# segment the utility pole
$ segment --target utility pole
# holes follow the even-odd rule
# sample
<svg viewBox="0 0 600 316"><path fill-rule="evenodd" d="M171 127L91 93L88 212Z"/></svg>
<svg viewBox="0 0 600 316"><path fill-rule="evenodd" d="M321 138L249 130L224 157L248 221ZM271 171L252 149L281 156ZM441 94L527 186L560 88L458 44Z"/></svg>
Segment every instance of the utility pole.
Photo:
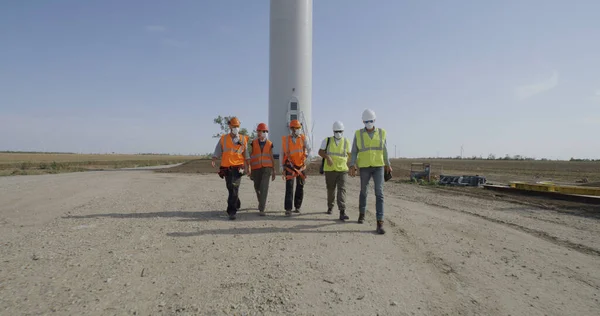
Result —
<svg viewBox="0 0 600 316"><path fill-rule="evenodd" d="M461 145L461 159L463 159L463 145Z"/></svg>
<svg viewBox="0 0 600 316"><path fill-rule="evenodd" d="M395 155L394 155L396 159L397 157L397 150L396 152L397 148L397 145L395 145Z"/></svg>

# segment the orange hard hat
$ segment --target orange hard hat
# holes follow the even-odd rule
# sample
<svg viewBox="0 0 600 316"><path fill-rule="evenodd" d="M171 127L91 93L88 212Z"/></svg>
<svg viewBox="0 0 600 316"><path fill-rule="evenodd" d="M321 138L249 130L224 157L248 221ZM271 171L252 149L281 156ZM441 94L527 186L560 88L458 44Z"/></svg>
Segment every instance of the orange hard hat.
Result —
<svg viewBox="0 0 600 316"><path fill-rule="evenodd" d="M228 124L231 126L238 127L240 126L240 122L238 118L237 117L233 117L229 120Z"/></svg>
<svg viewBox="0 0 600 316"><path fill-rule="evenodd" d="M301 128L301 125L299 121L297 120L292 120L289 125L290 128Z"/></svg>
<svg viewBox="0 0 600 316"><path fill-rule="evenodd" d="M258 131L268 131L268 128L266 124L265 123L262 123L258 124L258 125L256 129Z"/></svg>

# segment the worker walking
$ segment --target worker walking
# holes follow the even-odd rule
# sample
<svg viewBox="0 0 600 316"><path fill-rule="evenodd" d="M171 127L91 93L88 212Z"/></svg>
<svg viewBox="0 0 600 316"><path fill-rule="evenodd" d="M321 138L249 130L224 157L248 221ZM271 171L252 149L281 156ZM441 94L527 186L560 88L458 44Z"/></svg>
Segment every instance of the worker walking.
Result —
<svg viewBox="0 0 600 316"><path fill-rule="evenodd" d="M349 219L345 212L346 208L346 188L347 176L349 168L347 164L351 148L349 140L343 136L344 126L342 122L336 121L333 125L333 137L328 137L324 139L319 150L319 154L324 160L323 170L325 175L327 194L327 214L332 214L336 190L337 186L337 204L339 212L339 219L343 221Z"/></svg>
<svg viewBox="0 0 600 316"><path fill-rule="evenodd" d="M299 214L303 200L304 186L306 178L306 159L310 153L311 149L309 145L308 139L301 131L302 126L298 120L292 120L289 125L290 131L290 135L282 136L282 147L280 153L280 169L282 172L282 176L286 183L284 206L286 216L291 216L293 205L294 211ZM296 188L293 192L294 186L294 179L296 179Z"/></svg>
<svg viewBox="0 0 600 316"><path fill-rule="evenodd" d="M274 181L275 177L273 149L273 144L268 138L268 127L264 122L257 125L257 138L252 141L251 146L250 162L251 172L251 178L254 183L254 188L257 196L259 213L260 216L264 216L269 187L269 180Z"/></svg>
<svg viewBox="0 0 600 316"><path fill-rule="evenodd" d="M366 211L368 183L373 177L376 200L376 209L377 231L380 234L384 234L383 224L384 216L384 195L383 191L384 179L384 172L391 174L392 169L390 163L387 150L386 131L381 128L375 128L374 124L376 119L375 111L367 108L362 114L362 118L365 128L356 131L354 137L351 154L350 171L350 176L355 177L358 166L360 177L361 188L359 198L359 216L358 223L363 223Z"/></svg>
<svg viewBox="0 0 600 316"><path fill-rule="evenodd" d="M237 211L241 208L241 202L239 198L239 189L244 170L252 171L247 168L250 157L248 153L248 136L239 134L240 122L237 117L232 117L228 123L230 133L221 136L219 141L216 146L212 159L212 166L216 168L215 162L217 158L221 158L221 163L219 172L219 176L225 179L228 191L227 210L230 220L235 220Z"/></svg>

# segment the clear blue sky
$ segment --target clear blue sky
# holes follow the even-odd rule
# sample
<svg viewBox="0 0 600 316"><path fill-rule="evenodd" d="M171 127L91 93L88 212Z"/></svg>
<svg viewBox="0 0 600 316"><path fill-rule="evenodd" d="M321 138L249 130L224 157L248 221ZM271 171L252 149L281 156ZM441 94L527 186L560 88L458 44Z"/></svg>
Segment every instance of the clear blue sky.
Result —
<svg viewBox="0 0 600 316"><path fill-rule="evenodd" d="M464 144L464 155L519 155L554 158L600 158L600 0L563 1L549 0L476 1L314 0L313 115L316 124L314 146L331 133L331 124L341 119L349 132L361 127L361 111L369 106L378 114L377 125L388 130L390 154L406 157L425 156L457 156ZM236 114L248 128L268 118L268 86L269 0L92 1L66 0L44 1L1 0L0 6L0 150L30 150L133 153L137 152L210 153L217 141L210 136L219 130L212 120L216 115Z"/></svg>

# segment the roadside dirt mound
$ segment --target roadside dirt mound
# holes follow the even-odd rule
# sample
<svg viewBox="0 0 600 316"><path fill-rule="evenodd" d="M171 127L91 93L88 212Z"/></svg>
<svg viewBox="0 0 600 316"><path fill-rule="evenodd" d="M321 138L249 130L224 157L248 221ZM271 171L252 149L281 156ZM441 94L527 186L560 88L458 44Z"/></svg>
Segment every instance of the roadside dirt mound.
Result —
<svg viewBox="0 0 600 316"><path fill-rule="evenodd" d="M417 187L421 187L437 194L452 196L465 196L493 201L514 203L546 210L553 210L562 213L569 214L573 214L585 217L600 219L600 205L590 204L580 202L561 200L540 196L530 196L507 192L499 192L490 190L486 190L482 188L449 186L425 186L413 185Z"/></svg>
<svg viewBox="0 0 600 316"><path fill-rule="evenodd" d="M163 173L198 173L203 174L216 173L215 169L211 165L211 160L203 159L199 159L195 160L192 160L184 163L178 166L156 170L156 172Z"/></svg>
<svg viewBox="0 0 600 316"><path fill-rule="evenodd" d="M591 182L593 183L588 183L580 184L580 186L589 187L600 187L600 182Z"/></svg>

